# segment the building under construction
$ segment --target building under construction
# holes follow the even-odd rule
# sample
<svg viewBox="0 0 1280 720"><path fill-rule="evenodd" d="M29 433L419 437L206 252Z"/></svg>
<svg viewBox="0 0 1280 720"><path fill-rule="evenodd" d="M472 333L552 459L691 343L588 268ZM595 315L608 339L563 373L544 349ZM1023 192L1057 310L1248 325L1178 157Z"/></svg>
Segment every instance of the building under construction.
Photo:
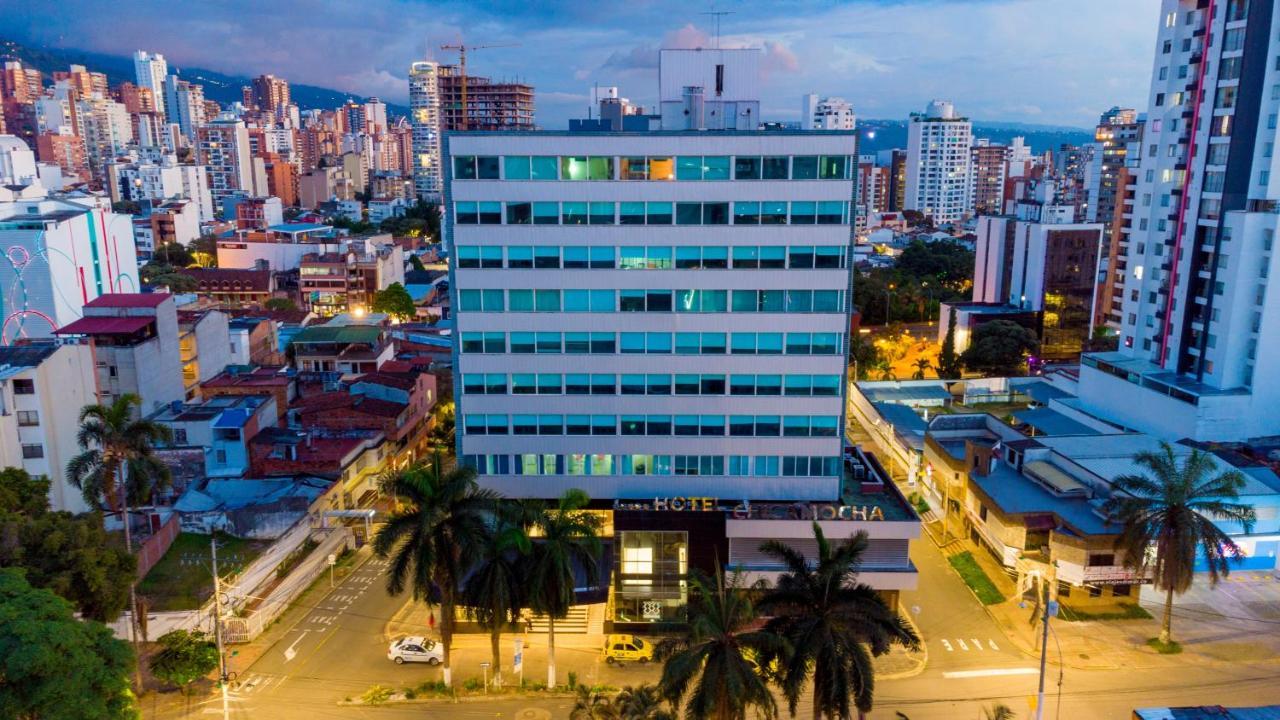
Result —
<svg viewBox="0 0 1280 720"><path fill-rule="evenodd" d="M466 121L464 126L462 86L463 78L458 65L440 65L438 76L442 130L447 131L464 129L475 131L516 130L534 130L534 89L532 85L510 82L492 82L488 77L466 76Z"/></svg>

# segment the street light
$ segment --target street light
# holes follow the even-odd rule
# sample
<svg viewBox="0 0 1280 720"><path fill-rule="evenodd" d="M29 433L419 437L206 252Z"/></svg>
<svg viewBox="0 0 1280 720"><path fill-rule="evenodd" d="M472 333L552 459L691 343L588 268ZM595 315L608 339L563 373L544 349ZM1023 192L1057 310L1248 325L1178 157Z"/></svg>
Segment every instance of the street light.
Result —
<svg viewBox="0 0 1280 720"><path fill-rule="evenodd" d="M893 283L888 283L886 290L886 313L885 326L889 325L891 320L891 294L896 289L896 285Z"/></svg>

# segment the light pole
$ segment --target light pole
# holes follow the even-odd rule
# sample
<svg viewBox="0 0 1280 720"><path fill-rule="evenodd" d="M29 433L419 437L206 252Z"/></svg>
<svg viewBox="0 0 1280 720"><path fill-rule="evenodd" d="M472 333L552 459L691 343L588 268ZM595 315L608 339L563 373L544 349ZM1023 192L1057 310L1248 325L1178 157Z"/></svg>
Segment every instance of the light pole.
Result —
<svg viewBox="0 0 1280 720"><path fill-rule="evenodd" d="M889 283L886 288L886 313L885 324L887 328L891 321L891 296L896 287L895 283Z"/></svg>

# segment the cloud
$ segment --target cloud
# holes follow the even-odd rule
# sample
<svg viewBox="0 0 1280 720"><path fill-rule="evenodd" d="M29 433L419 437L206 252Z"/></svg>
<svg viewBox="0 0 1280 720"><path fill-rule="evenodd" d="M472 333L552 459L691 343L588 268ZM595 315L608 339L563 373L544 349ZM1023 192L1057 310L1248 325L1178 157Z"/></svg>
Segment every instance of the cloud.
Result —
<svg viewBox="0 0 1280 720"><path fill-rule="evenodd" d="M659 49L651 45L644 45L635 47L628 51L614 51L601 66L602 69L627 70L642 70L657 69L659 65Z"/></svg>
<svg viewBox="0 0 1280 720"><path fill-rule="evenodd" d="M690 23L679 29L668 33L664 37L662 47L670 49L689 49L711 47L712 43L710 36Z"/></svg>
<svg viewBox="0 0 1280 720"><path fill-rule="evenodd" d="M830 49L833 59L830 63L831 69L842 72L875 73L886 73L891 72L893 68L887 64L866 53L841 46L835 46Z"/></svg>
<svg viewBox="0 0 1280 720"><path fill-rule="evenodd" d="M766 78L776 74L791 74L798 73L800 69L800 62L794 53L786 46L778 42L768 41L764 45L764 54L761 65L762 72Z"/></svg>

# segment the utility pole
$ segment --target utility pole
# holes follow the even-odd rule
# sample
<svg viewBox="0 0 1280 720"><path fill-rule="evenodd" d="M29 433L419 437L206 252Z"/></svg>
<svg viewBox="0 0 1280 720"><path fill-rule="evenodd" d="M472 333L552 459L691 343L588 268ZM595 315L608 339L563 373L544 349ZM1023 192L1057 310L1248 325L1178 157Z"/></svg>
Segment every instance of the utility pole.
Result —
<svg viewBox="0 0 1280 720"><path fill-rule="evenodd" d="M1047 576L1040 576L1042 604L1042 629L1038 692L1036 708L1036 720L1043 720L1044 714L1045 690L1045 680L1047 657L1047 643L1049 631L1049 622L1051 615L1051 607L1049 597L1049 586Z"/></svg>
<svg viewBox="0 0 1280 720"><path fill-rule="evenodd" d="M221 695L223 716L224 720L229 720L228 676L224 651L221 624L222 611L220 581L220 576L218 571L216 534L211 536L212 569L214 584L215 616L214 620L215 638L219 660L219 668L220 676L219 683Z"/></svg>

